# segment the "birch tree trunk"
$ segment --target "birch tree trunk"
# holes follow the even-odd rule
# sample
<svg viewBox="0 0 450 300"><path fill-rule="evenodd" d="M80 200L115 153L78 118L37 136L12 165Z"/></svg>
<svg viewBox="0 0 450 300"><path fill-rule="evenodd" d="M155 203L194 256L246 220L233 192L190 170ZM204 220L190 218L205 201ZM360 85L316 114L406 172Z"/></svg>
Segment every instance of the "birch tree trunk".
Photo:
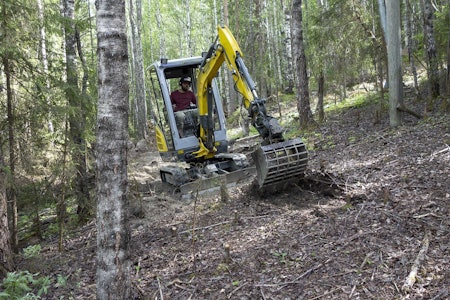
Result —
<svg viewBox="0 0 450 300"><path fill-rule="evenodd" d="M147 138L148 134L147 128L147 111L144 74L144 70L143 55L141 39L142 15L142 4L141 0L129 0L129 8L130 24L132 36L131 40L132 58L134 80L134 113L136 136L139 140ZM133 2L136 2L136 10L134 10Z"/></svg>
<svg viewBox="0 0 450 300"><path fill-rule="evenodd" d="M86 142L83 136L85 129L85 115L84 108L82 104L82 98L78 83L78 71L76 55L77 45L77 36L75 24L75 0L63 0L63 14L66 20L64 28L65 40L66 70L66 77L67 85L65 91L65 95L70 108L69 117L69 125L70 129L69 134L73 144L72 151L72 158L76 166L75 185L75 191L78 205L77 212L80 223L85 222L90 217L92 204L90 202L90 196L87 187L88 178L85 151L86 153Z"/></svg>
<svg viewBox="0 0 450 300"><path fill-rule="evenodd" d="M447 68L446 79L446 83L447 93L450 93L450 29L448 33L447 51ZM447 3L448 7L450 7L450 0L448 0ZM450 19L450 8L448 18ZM450 107L450 102L449 105Z"/></svg>
<svg viewBox="0 0 450 300"><path fill-rule="evenodd" d="M283 73L284 77L286 80L286 84L283 90L288 94L294 94L294 73L293 69L292 46L291 23L291 11L288 6L284 6L284 1L282 1L282 5L284 13L284 51L285 55Z"/></svg>
<svg viewBox="0 0 450 300"><path fill-rule="evenodd" d="M232 75L226 68L224 73L221 68L221 70L219 70L220 74L223 74L223 81L224 85L222 86L226 96L224 100L224 107L226 107L226 115L229 116L236 110L237 104L237 96L234 87ZM222 10L223 14L223 24L227 26L229 25L229 17L228 2L227 0L223 0Z"/></svg>
<svg viewBox="0 0 450 300"><path fill-rule="evenodd" d="M318 99L316 109L318 116L318 122L322 123L325 119L324 104L324 99L325 81L324 72L320 71L318 78Z"/></svg>
<svg viewBox="0 0 450 300"><path fill-rule="evenodd" d="M402 86L401 59L400 16L400 3L396 1L387 1L386 6L386 29L388 60L389 97L389 107L390 127L396 127L401 125L400 113L397 108L402 104L403 91Z"/></svg>
<svg viewBox="0 0 450 300"><path fill-rule="evenodd" d="M432 110L433 103L436 98L440 95L439 78L439 69L438 71L439 64L437 54L436 44L434 36L434 28L433 19L434 17L433 8L430 0L420 0L424 2L424 29L425 43L427 55L428 67L428 75L430 96L430 100L428 104L428 109Z"/></svg>
<svg viewBox="0 0 450 300"><path fill-rule="evenodd" d="M313 117L310 105L309 92L309 82L307 72L307 65L303 40L302 15L302 0L294 0L292 4L292 48L294 65L295 75L295 85L297 92L297 107L299 114L300 127L305 128L315 123Z"/></svg>
<svg viewBox="0 0 450 300"><path fill-rule="evenodd" d="M12 74L9 58L5 56L2 59L3 66L6 79L7 107L8 133L9 155L9 170L10 174L7 186L7 200L10 204L10 208L12 221L11 231L11 236L13 251L18 254L18 213L15 183L15 164L16 160L15 149L15 142L14 127L15 119L13 109L13 95L11 83L11 72Z"/></svg>
<svg viewBox="0 0 450 300"><path fill-rule="evenodd" d="M47 46L46 33L44 23L45 22L44 17L44 5L43 0L37 0L40 29L39 31L40 33L40 55L41 55L40 59L42 63L43 69L44 74L48 74L48 69ZM55 131L53 126L51 113L48 113L47 124L49 132L52 133ZM46 88L50 91L51 87L50 86L50 81L47 77L45 81ZM44 93L45 95L45 103L50 106L50 103L48 93Z"/></svg>
<svg viewBox="0 0 450 300"><path fill-rule="evenodd" d="M13 270L13 255L10 242L10 234L8 220L7 208L6 187L7 182L4 161L2 149L0 146L0 280L5 277L7 273Z"/></svg>
<svg viewBox="0 0 450 300"><path fill-rule="evenodd" d="M127 174L128 109L128 60L125 9L125 2L121 0L96 0L97 11L98 67L98 101L96 159L97 183L97 295L97 299L131 299L130 262L130 233L128 221Z"/></svg>
<svg viewBox="0 0 450 300"><path fill-rule="evenodd" d="M259 95L263 98L268 98L268 93L267 80L265 74L268 68L267 63L261 63L266 60L265 54L270 51L270 47L267 43L267 38L266 31L264 27L268 25L265 23L267 19L263 17L265 13L265 8L263 5L264 3L260 0L254 0L255 10L255 20L261 20L255 23L255 27L256 31L255 34L256 40L255 40L257 47L255 52L255 58L253 61L253 69L256 70L255 74L256 80L258 83L258 91Z"/></svg>
<svg viewBox="0 0 450 300"><path fill-rule="evenodd" d="M160 6L160 2L156 0L156 6L157 4L156 11L156 17L159 39L159 47L160 51L159 54L159 58L161 58L166 57L167 53L166 52L166 47L165 34L164 25L161 14Z"/></svg>
<svg viewBox="0 0 450 300"><path fill-rule="evenodd" d="M277 86L277 92L279 84L282 82L281 63L281 57L279 48L280 44L278 29L279 25L278 16L279 18L278 7L278 2L270 2L267 4L272 5L273 22L270 26L270 32L269 41L272 41L274 55L275 72L274 76L275 78L275 82Z"/></svg>
<svg viewBox="0 0 450 300"><path fill-rule="evenodd" d="M415 88L417 94L419 94L418 87L418 82L417 69L415 65L415 59L413 55L413 53L415 49L415 43L413 37L413 28L412 26L413 22L411 22L411 5L409 0L405 0L405 12L406 16L405 17L406 21L405 23L407 42L407 46L408 58L410 65L412 75L413 73L414 90Z"/></svg>
<svg viewBox="0 0 450 300"><path fill-rule="evenodd" d="M187 55L191 57L192 55L193 57L192 37L192 33L191 35L192 29L191 21L190 4L190 0L185 0L186 18L185 34L187 50Z"/></svg>

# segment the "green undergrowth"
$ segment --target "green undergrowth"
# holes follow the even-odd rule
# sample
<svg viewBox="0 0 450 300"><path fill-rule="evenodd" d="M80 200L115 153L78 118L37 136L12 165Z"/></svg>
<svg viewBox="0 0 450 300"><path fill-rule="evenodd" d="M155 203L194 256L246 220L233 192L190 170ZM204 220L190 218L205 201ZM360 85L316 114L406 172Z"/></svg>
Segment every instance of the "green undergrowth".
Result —
<svg viewBox="0 0 450 300"><path fill-rule="evenodd" d="M290 139L302 136L306 143L309 138L316 138L315 134L318 124L313 125L305 129L299 128L299 119L296 101L296 96L292 94L283 94L278 97L278 103L270 102L267 106L268 114L278 119L280 123L286 130L284 135L286 139ZM330 98L325 99L324 111L326 115L330 115L338 114L350 109L361 109L373 106L383 110L387 109L387 94L385 94L385 99L380 107L380 95L376 92L357 92L350 95L345 99L341 101L336 101ZM238 139L244 137L243 131L239 125L240 112L237 111L227 119L228 129L228 138L232 140ZM249 136L258 135L257 129L250 125L249 129L250 131ZM311 108L317 107L315 103L311 100Z"/></svg>
<svg viewBox="0 0 450 300"><path fill-rule="evenodd" d="M380 105L380 93L357 93L343 100L335 103L334 101L328 101L324 108L326 113L330 114L339 113L346 110L350 109L354 109L367 107L373 105ZM387 101L384 101L383 106L387 105Z"/></svg>

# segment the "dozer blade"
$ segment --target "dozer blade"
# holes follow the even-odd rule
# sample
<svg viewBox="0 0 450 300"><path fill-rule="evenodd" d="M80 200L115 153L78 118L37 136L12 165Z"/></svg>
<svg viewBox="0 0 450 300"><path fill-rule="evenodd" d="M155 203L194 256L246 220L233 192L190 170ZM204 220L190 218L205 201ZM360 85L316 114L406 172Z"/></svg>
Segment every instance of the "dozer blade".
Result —
<svg viewBox="0 0 450 300"><path fill-rule="evenodd" d="M302 177L307 166L308 156L306 148L304 144L300 138L290 140L263 146L259 148L252 154L255 164L259 186L261 187L280 183L300 177Z"/></svg>
<svg viewBox="0 0 450 300"><path fill-rule="evenodd" d="M217 175L212 177L195 179L197 180L179 186L180 191L184 198L189 198L193 195L201 195L207 193L217 193L220 189L221 186L232 187L241 182L247 180L255 175L256 172L254 167L247 167L249 168L242 169L224 174Z"/></svg>

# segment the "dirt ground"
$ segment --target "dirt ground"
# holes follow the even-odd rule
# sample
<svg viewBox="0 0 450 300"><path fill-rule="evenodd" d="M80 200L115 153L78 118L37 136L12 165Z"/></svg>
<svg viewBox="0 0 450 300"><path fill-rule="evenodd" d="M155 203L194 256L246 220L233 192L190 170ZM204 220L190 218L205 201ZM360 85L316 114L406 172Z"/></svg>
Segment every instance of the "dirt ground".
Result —
<svg viewBox="0 0 450 300"><path fill-rule="evenodd" d="M183 199L177 191L159 181L158 170L162 163L156 151L146 147L132 149L129 162L132 211L132 241L131 248L134 299L443 299L450 298L450 210L450 115L437 115L417 121L414 117L404 116L405 125L392 130L385 115L381 123L374 123L373 106L351 109L328 117L327 122L307 138L310 160L305 176L275 194L259 194L253 178L225 191ZM67 283L51 289L47 299L95 299L95 226L92 222L70 236L64 243L65 252L58 254L56 241L45 246L42 252L44 260L39 262L40 272L56 280L58 274L67 277Z"/></svg>

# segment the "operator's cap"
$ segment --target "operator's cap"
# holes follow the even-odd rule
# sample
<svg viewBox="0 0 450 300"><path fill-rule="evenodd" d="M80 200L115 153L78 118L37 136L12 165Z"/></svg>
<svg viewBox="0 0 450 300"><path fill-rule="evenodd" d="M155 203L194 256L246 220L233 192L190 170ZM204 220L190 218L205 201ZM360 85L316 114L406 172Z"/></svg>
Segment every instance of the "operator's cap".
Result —
<svg viewBox="0 0 450 300"><path fill-rule="evenodd" d="M187 76L183 77L182 77L180 81L181 82L187 82L192 83L192 81L191 77Z"/></svg>

